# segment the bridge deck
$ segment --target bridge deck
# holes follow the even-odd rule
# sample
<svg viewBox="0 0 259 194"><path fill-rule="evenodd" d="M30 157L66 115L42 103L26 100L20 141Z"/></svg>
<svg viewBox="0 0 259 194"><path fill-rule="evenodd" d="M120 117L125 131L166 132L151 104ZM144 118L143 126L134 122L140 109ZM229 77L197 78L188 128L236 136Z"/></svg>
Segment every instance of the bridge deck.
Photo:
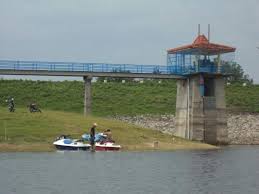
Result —
<svg viewBox="0 0 259 194"><path fill-rule="evenodd" d="M185 79L185 77L183 76L171 74L161 74L141 73L123 73L103 72L86 72L88 71L83 72L77 71L78 72L66 71L55 71L37 70L39 71L33 70L6 70L0 69L0 75L29 75L34 76L32 75L45 76L62 76L81 77L85 77L83 76L92 77L111 77L130 78L144 78L163 79Z"/></svg>
<svg viewBox="0 0 259 194"><path fill-rule="evenodd" d="M78 76L107 77L117 77L140 78L148 78L171 79L179 79L183 78L180 69L172 69L174 68L169 66L153 65L143 65L121 64L115 64L93 63L82 63L50 62L28 61L20 61L0 60L0 74L5 75L31 75L54 76Z"/></svg>
<svg viewBox="0 0 259 194"><path fill-rule="evenodd" d="M147 78L170 79L183 79L186 75L190 74L203 72L208 73L219 73L222 71L216 66L188 66L150 65L143 65L121 64L90 63L54 62L27 61L22 61L0 60L0 74L5 75L31 75L54 76L78 76L107 77L117 77L140 78Z"/></svg>

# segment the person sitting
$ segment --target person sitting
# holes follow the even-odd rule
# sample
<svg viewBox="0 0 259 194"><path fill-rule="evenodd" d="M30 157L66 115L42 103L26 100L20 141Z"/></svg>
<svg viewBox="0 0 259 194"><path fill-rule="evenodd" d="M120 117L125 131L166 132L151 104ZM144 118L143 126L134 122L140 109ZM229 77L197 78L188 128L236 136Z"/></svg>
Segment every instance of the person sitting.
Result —
<svg viewBox="0 0 259 194"><path fill-rule="evenodd" d="M28 107L31 113L32 112L41 112L41 111L37 105L37 104L33 102L34 103L30 103L28 106Z"/></svg>
<svg viewBox="0 0 259 194"><path fill-rule="evenodd" d="M106 140L104 141L109 142L114 142L114 140L112 138L112 133L110 129L106 129L103 134L106 135Z"/></svg>
<svg viewBox="0 0 259 194"><path fill-rule="evenodd" d="M30 106L30 108L35 109L36 109L37 106L36 103L31 103Z"/></svg>

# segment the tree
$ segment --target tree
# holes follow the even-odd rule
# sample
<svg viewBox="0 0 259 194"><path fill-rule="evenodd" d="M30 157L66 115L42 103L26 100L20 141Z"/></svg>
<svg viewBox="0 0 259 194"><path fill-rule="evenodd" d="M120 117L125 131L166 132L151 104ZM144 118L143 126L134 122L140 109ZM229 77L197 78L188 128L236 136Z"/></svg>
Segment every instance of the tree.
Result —
<svg viewBox="0 0 259 194"><path fill-rule="evenodd" d="M233 62L235 63L230 63L226 62L223 64L224 72L224 73L229 74L229 77L226 79L230 82L239 82L251 84L253 83L253 79L251 79L247 73L246 75L243 69L240 64Z"/></svg>

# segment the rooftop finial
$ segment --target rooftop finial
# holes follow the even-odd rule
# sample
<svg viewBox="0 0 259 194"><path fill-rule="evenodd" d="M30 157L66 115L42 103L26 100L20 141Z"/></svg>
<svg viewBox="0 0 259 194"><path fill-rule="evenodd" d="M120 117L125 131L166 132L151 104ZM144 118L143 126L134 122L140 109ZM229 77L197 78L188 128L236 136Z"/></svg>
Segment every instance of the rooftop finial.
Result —
<svg viewBox="0 0 259 194"><path fill-rule="evenodd" d="M210 24L208 24L208 42L210 42Z"/></svg>

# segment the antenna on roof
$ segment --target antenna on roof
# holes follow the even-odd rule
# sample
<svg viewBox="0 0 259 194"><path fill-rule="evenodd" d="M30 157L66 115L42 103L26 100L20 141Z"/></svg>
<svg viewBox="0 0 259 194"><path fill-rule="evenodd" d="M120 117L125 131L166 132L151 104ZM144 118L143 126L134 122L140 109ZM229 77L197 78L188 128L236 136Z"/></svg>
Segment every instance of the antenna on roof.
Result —
<svg viewBox="0 0 259 194"><path fill-rule="evenodd" d="M208 42L210 42L210 24L208 24Z"/></svg>
<svg viewBox="0 0 259 194"><path fill-rule="evenodd" d="M200 24L198 24L198 36L200 36Z"/></svg>

